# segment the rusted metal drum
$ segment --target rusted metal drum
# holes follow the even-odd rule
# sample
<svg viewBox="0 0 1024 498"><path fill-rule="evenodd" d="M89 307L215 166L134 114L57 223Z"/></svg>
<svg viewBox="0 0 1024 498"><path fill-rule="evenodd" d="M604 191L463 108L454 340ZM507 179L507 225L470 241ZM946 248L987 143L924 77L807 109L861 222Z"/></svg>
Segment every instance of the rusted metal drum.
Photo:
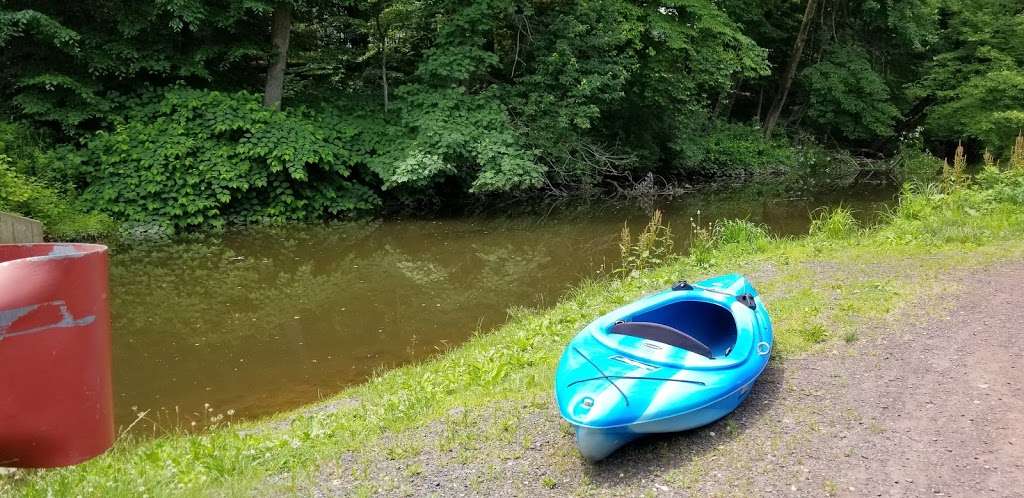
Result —
<svg viewBox="0 0 1024 498"><path fill-rule="evenodd" d="M100 454L110 447L114 439L112 403L107 247L89 244L23 244L19 245L0 245L0 467L52 467L76 464Z"/></svg>

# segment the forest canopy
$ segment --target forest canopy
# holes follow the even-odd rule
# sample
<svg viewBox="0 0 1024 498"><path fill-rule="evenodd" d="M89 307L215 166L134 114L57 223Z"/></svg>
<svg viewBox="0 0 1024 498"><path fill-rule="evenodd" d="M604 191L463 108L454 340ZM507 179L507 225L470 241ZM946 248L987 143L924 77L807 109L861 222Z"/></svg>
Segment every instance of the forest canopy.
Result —
<svg viewBox="0 0 1024 498"><path fill-rule="evenodd" d="M439 205L469 198L604 192L654 176L676 182L700 183L760 174L779 175L808 166L809 150L833 150L875 159L926 146L942 154L961 141L973 155L1005 156L1024 124L1024 0L675 0L648 2L618 0L532 1L528 0L346 1L181 0L23 1L0 2L0 117L0 160L9 185L30 185L77 210L98 211L119 221L178 230L235 223L318 220L372 212L387 206ZM9 187L0 200L18 197ZM93 215L87 226L103 225Z"/></svg>

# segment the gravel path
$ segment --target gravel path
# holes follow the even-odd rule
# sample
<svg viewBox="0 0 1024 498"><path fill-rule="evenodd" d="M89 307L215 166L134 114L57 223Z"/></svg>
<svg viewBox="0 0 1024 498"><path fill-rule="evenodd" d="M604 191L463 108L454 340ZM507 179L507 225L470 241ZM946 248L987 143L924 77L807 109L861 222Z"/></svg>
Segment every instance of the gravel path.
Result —
<svg viewBox="0 0 1024 498"><path fill-rule="evenodd" d="M840 380L846 389L830 381L840 402L858 411L864 421L854 426L846 425L838 438L826 438L816 442L819 446L833 445L850 456L837 468L834 461L817 460L812 467L821 474L832 473L850 495L861 494L858 490L879 495L1024 496L1024 303L1024 264L997 268L963 281L961 291L948 296L952 309L947 316L929 318L926 305L902 316L907 324L856 348L874 352L850 358L833 367L817 360L807 369L826 370L830 378ZM812 375L800 375L798 379L809 383L814 382Z"/></svg>
<svg viewBox="0 0 1024 498"><path fill-rule="evenodd" d="M712 496L1024 496L1024 290L1024 263L1014 263L972 274L958 283L958 290L911 307L883 322L862 326L857 342L836 344L830 349L772 363L746 403L736 413L710 426L680 434L651 437L631 444L597 465L586 464L575 451L572 436L549 399L537 399L514 408L495 408L485 430L510 412L518 422L508 435L452 443L445 434L475 430L460 413L394 441L394 447L420 448L407 456L351 455L323 469L309 493L326 496L345 494L472 496L603 495Z"/></svg>

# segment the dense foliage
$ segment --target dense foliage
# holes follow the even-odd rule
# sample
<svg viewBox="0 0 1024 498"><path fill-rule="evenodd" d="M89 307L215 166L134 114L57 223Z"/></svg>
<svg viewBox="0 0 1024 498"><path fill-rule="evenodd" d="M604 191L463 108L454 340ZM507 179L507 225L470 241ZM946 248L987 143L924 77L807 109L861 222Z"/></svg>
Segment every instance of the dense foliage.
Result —
<svg viewBox="0 0 1024 498"><path fill-rule="evenodd" d="M50 236L65 239L96 239L110 234L114 228L112 220L105 215L89 211L84 203L77 199L72 189L59 183L47 181L32 174L34 165L45 164L51 160L38 146L38 139L22 128L0 123L0 211L10 212L38 219L44 223Z"/></svg>
<svg viewBox="0 0 1024 498"><path fill-rule="evenodd" d="M257 221L262 218L293 220L324 216L373 207L377 198L365 187L349 180L352 152L346 148L342 130L335 130L329 122L299 109L287 114L264 108L254 94L229 94L178 88L133 100L122 114L111 117L112 130L95 133L75 155L71 172L86 186L83 199L104 206L121 219L141 223L171 222L178 227L208 224L222 225L227 217L234 216L243 221Z"/></svg>
<svg viewBox="0 0 1024 498"><path fill-rule="evenodd" d="M898 153L910 139L944 155L962 140L971 158L1005 157L1024 120L1024 3L1020 0L669 0L655 3L615 0L544 2L525 0L311 0L93 1L65 3L10 0L0 5L0 116L46 134L55 146L50 159L24 172L76 190L89 205L124 221L179 229L228 223L333 218L399 205L418 206L538 192L587 192L613 185L626 190L653 176L687 183L755 174L790 178L793 171L827 173L830 169L804 163L815 143L874 159Z"/></svg>

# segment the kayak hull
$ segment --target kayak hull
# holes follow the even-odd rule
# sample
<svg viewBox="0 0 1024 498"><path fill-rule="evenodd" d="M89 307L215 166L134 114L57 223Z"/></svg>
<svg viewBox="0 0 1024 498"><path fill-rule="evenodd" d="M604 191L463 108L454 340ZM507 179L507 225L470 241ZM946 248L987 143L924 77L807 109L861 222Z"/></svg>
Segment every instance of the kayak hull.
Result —
<svg viewBox="0 0 1024 498"><path fill-rule="evenodd" d="M577 444L582 455L590 461L600 460L624 445L645 434L685 431L711 423L731 413L743 402L768 363L773 341L771 321L757 293L744 277L737 275L727 275L651 295L602 316L583 329L565 349L555 375L555 395L562 416L575 427ZM675 341L660 329L687 335L687 340ZM659 331L654 335L643 333L631 334L628 330Z"/></svg>
<svg viewBox="0 0 1024 498"><path fill-rule="evenodd" d="M739 390L705 407L661 420L643 423L624 428L604 429L576 426L576 444L582 456L589 461L600 461L618 449L640 437L650 434L681 432L704 426L723 418L735 410L750 395L755 379Z"/></svg>

